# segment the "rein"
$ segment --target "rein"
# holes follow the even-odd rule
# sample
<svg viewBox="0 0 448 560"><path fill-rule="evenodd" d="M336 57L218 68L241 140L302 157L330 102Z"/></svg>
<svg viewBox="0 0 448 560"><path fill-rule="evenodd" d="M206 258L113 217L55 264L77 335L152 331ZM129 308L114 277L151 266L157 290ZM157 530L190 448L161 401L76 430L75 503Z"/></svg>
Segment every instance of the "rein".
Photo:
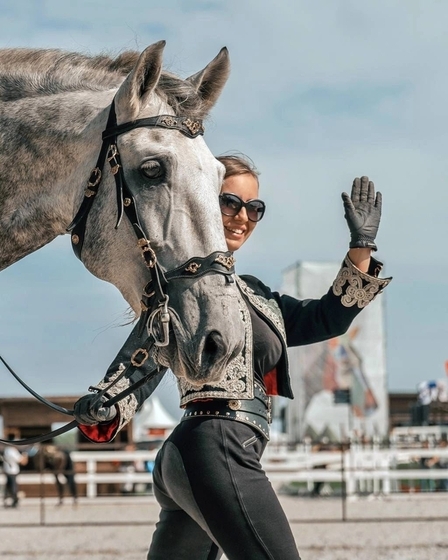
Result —
<svg viewBox="0 0 448 560"><path fill-rule="evenodd" d="M131 223L137 238L137 244L141 251L147 267L150 271L151 279L144 289L141 302L140 335L146 326L148 336L144 345L133 353L130 362L108 386L94 395L100 400L105 394L108 400L101 405L109 409L159 373L160 369L153 370L112 398L107 396L107 391L121 379L131 374L130 367L140 367L146 362L153 347L161 347L169 345L170 323L170 313L176 313L169 305L169 297L165 290L170 281L181 279L195 279L211 273L223 274L228 282L233 282L234 259L231 253L218 251L204 257L193 257L178 267L168 272L163 271L140 222L135 199L126 182L117 145L118 136L140 127L174 129L192 139L204 134L203 120L182 116L160 115L117 125L115 102L112 100L106 127L102 135L102 144L96 164L89 177L82 202L73 220L67 229L71 236L72 247L75 254L80 261L88 216L100 186L106 161L108 161L115 180L118 215L115 230L119 227L124 213ZM64 426L41 436L11 441L0 439L0 443L8 445L29 445L51 439L78 426L78 422L74 420ZM49 401L37 393L24 382L20 378L0 355L1 360L8 370L22 386L43 404L64 415L73 416L73 410L68 410Z"/></svg>

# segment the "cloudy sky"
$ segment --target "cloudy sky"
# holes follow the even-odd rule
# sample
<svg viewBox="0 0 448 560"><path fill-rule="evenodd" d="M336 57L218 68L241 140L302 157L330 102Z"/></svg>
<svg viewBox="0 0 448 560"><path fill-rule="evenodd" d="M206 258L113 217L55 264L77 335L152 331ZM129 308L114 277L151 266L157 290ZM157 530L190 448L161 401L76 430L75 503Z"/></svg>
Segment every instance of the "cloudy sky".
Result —
<svg viewBox="0 0 448 560"><path fill-rule="evenodd" d="M383 218L377 242L386 273L395 277L384 298L386 309L388 385L391 390L413 391L420 380L442 378L448 354L448 265L446 251L448 209L446 147L448 80L444 61L448 53L448 4L439 0L357 0L243 0L106 0L69 2L58 0L0 0L0 47L53 47L93 54L105 52L115 55L127 49L141 50L160 39L166 39L165 68L185 77L204 67L224 45L229 48L233 73L208 123L206 141L215 155L234 149L249 154L260 169L262 194L269 210L248 245L238 255L238 272L255 274L276 290L281 286L282 270L297 261L341 261L347 249L348 237L339 193L350 188L354 176L368 175L383 194ZM91 276L74 257L67 235L0 273L0 353L37 390L47 395L81 394L103 374L130 330L123 326L128 306L115 288ZM24 394L7 372L0 370L1 397ZM165 381L160 395L175 394L173 380Z"/></svg>

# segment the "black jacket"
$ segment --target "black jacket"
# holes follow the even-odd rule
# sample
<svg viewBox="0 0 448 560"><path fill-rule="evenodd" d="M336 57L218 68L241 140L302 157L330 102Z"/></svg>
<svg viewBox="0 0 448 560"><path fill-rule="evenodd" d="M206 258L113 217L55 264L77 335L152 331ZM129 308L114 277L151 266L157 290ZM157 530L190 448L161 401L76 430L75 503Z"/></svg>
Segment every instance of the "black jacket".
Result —
<svg viewBox="0 0 448 560"><path fill-rule="evenodd" d="M252 276L242 276L238 283L246 304L251 305L262 318L267 321L282 341L283 347L282 357L277 367L277 385L279 394L293 399L289 374L287 347L301 346L326 340L345 333L358 313L386 287L391 279L379 279L378 274L382 266L379 262L372 258L369 274L362 273L346 257L336 278L328 292L320 299L299 300L290 296L273 292L259 280ZM131 366L131 357L137 348L144 347L146 340L146 329L141 329L138 323L110 366L104 378L96 385L89 389L93 391L106 388L118 375L124 366L128 368L127 376L106 392L112 396L149 376L145 383L134 390L130 395L119 401L120 420L117 432L130 420L156 388L166 373L166 368L158 368L150 358L140 367ZM138 335L140 329L144 332L142 336Z"/></svg>

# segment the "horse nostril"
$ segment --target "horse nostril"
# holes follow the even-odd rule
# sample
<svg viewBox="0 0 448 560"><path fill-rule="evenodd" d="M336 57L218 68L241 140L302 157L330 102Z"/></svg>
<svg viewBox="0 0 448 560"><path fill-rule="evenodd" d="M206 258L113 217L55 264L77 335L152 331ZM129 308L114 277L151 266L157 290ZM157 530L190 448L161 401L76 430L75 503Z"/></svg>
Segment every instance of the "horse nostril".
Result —
<svg viewBox="0 0 448 560"><path fill-rule="evenodd" d="M217 331L211 331L206 338L204 345L203 352L204 357L216 358L219 354L221 349L222 349L223 343L221 334Z"/></svg>

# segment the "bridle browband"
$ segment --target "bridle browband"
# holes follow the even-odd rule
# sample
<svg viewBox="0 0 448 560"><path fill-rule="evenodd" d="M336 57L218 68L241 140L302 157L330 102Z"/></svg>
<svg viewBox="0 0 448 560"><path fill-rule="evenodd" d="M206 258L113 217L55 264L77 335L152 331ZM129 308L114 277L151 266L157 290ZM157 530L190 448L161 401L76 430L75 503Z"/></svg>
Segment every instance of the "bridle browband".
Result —
<svg viewBox="0 0 448 560"><path fill-rule="evenodd" d="M152 128L156 127L177 130L189 138L195 138L204 133L203 120L182 116L160 115L117 125L115 103L113 99L110 109L106 127L102 134L102 144L95 168L91 172L80 207L67 230L71 235L72 249L80 261L85 235L87 220L100 186L106 161L108 161L115 179L118 214L115 229L120 225L124 213L130 222L137 237L137 243L151 276L150 282L145 286L141 301L140 336L146 326L148 337L144 344L133 353L130 364L121 370L115 378L107 387L96 393L97 399L108 398L101 407L108 408L114 405L162 371L158 369L150 372L118 394L111 398L106 392L121 379L131 375L131 366L139 368L146 362L154 346L165 346L169 345L170 319L170 311L176 313L169 306L169 297L166 291L168 282L179 279L196 279L210 273L223 274L228 282L233 282L234 259L231 253L218 251L204 257L194 257L173 270L164 272L139 219L135 199L126 182L117 145L117 136L141 127ZM75 420L59 429L38 437L9 441L0 439L0 443L12 445L28 445L44 441L73 429L79 424ZM0 355L2 362L21 385L42 403L63 414L73 416L73 410L69 410L52 403L38 394L20 379Z"/></svg>

